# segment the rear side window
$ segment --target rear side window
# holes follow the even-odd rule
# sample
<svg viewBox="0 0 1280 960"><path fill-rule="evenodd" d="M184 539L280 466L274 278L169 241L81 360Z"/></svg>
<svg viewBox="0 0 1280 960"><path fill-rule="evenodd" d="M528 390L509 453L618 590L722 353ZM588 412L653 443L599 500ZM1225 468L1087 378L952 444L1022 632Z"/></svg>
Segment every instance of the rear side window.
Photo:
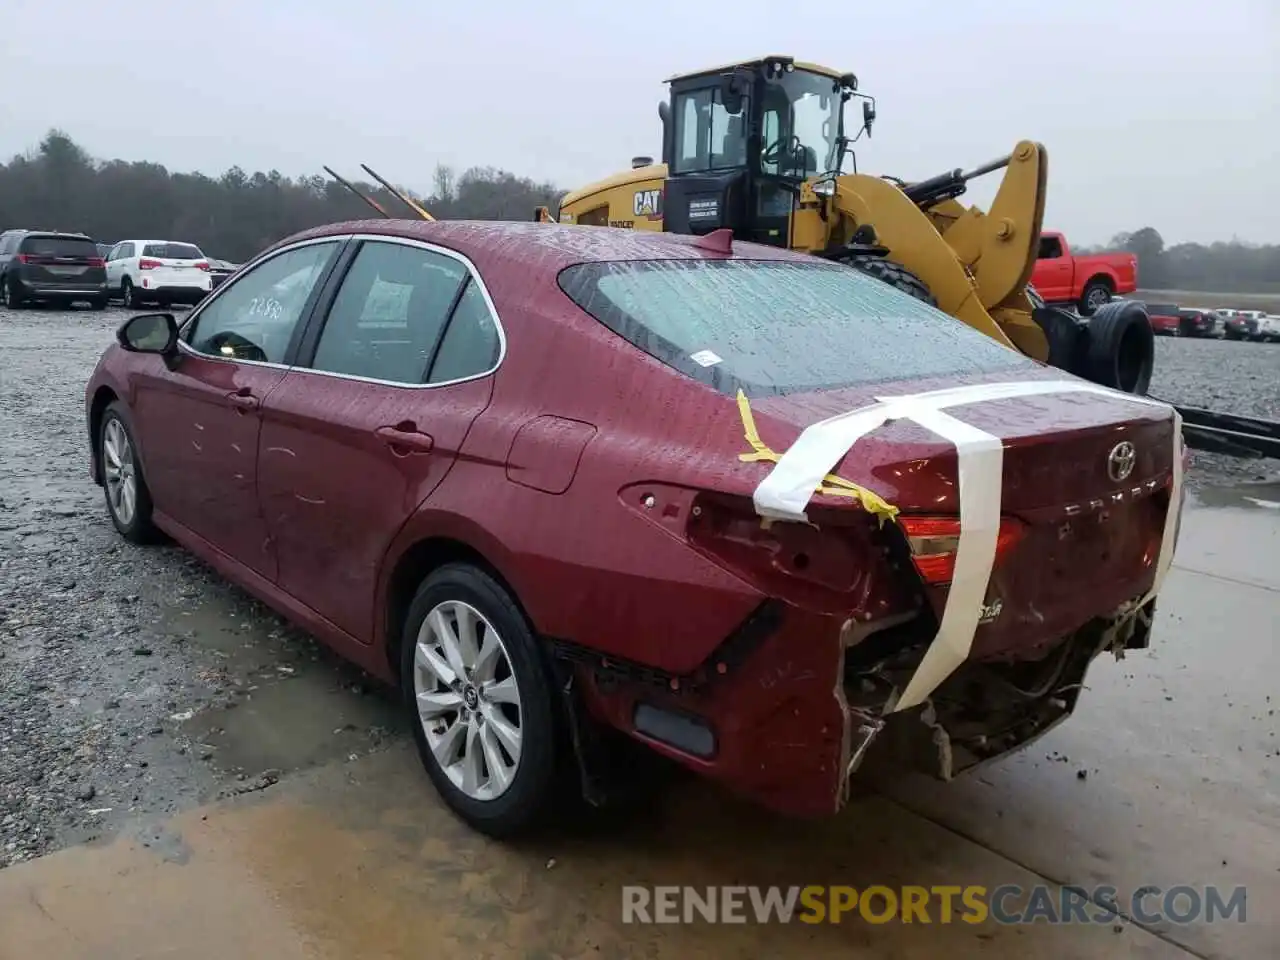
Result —
<svg viewBox="0 0 1280 960"><path fill-rule="evenodd" d="M922 378L1036 368L1032 361L924 302L849 267L825 262L672 260L582 263L563 270L558 278L562 289L578 306L637 347L691 377L732 395L740 388L750 396L785 393Z"/></svg>
<svg viewBox="0 0 1280 960"><path fill-rule="evenodd" d="M451 318L444 338L430 371L429 383L445 383L483 374L492 369L499 359L501 344L496 321L478 285L474 281L468 285Z"/></svg>
<svg viewBox="0 0 1280 960"><path fill-rule="evenodd" d="M195 245L174 243L145 244L142 254L144 256L166 259L187 259L196 260L204 258L201 252Z"/></svg>
<svg viewBox="0 0 1280 960"><path fill-rule="evenodd" d="M21 244L19 252L33 256L52 257L83 257L94 258L99 256L96 243L86 238L51 236L27 236Z"/></svg>
<svg viewBox="0 0 1280 960"><path fill-rule="evenodd" d="M387 242L368 241L363 245L352 264L328 314L311 365L314 369L390 382L417 385L425 381L433 355L438 351L448 318L470 276L466 267L458 260L417 247Z"/></svg>

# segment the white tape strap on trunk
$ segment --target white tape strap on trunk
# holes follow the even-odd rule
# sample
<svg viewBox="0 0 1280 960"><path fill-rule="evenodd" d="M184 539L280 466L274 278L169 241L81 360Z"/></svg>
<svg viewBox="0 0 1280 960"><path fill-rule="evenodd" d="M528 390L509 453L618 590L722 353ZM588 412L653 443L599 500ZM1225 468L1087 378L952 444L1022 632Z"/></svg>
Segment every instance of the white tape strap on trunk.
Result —
<svg viewBox="0 0 1280 960"><path fill-rule="evenodd" d="M764 517L805 522L807 505L824 477L831 473L858 440L891 420L908 419L951 442L956 447L961 531L957 548L955 571L937 633L900 698L891 706L894 712L921 704L969 655L990 582L1002 509L1003 445L999 439L942 411L947 408L994 400L1053 394L1087 392L1170 410L1167 404L1077 380L1044 380L972 385L910 395L878 397L875 404L810 425L783 455L753 493L757 513ZM1143 602L1157 593L1171 564L1181 498L1181 417L1173 410L1173 482L1153 587Z"/></svg>

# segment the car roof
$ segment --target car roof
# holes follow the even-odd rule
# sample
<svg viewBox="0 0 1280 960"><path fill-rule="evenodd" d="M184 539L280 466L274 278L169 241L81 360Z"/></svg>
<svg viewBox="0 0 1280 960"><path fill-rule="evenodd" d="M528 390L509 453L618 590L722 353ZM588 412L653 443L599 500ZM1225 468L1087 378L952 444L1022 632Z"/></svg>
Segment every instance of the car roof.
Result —
<svg viewBox="0 0 1280 960"><path fill-rule="evenodd" d="M495 264L499 262L528 266L532 262L554 273L569 265L585 262L670 259L810 261L812 256L778 247L735 241L730 256L696 246L697 237L664 232L599 226L563 225L533 222L448 220L438 221L375 219L330 224L297 233L276 243L271 250L304 240L351 234L370 234L432 243L450 249L474 261Z"/></svg>
<svg viewBox="0 0 1280 960"><path fill-rule="evenodd" d="M128 238L123 240L117 241L117 243L164 244L179 244L198 247L198 244L191 241L183 241L159 239L150 239Z"/></svg>
<svg viewBox="0 0 1280 960"><path fill-rule="evenodd" d="M88 235L80 232L51 230L14 229L6 232L8 234L17 234L27 237L39 238L44 237L65 237L81 239L89 239Z"/></svg>

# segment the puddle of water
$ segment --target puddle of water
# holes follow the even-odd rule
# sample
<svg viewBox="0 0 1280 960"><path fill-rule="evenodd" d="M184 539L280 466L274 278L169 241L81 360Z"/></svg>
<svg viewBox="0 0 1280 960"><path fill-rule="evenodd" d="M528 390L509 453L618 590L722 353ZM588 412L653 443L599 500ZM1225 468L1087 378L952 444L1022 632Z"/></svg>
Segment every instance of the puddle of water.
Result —
<svg viewBox="0 0 1280 960"><path fill-rule="evenodd" d="M273 769L287 772L367 752L373 731L399 731L401 724L391 696L357 694L321 678L305 675L259 688L241 699L234 709L212 710L197 715L182 725L183 732L214 750L213 761L222 770L256 772ZM381 740L387 733L374 733L372 739Z"/></svg>
<svg viewBox="0 0 1280 960"><path fill-rule="evenodd" d="M1189 493L1189 498L1203 506L1223 508L1243 508L1252 510L1263 509L1280 510L1280 480L1267 480L1230 485L1212 486Z"/></svg>
<svg viewBox="0 0 1280 960"><path fill-rule="evenodd" d="M299 631L229 587L224 594L171 598L162 619L167 629L184 636L189 647L212 656L217 665L209 669L209 682L222 692L221 703L187 716L178 711L179 731L194 742L193 750L222 772L253 775L265 770L294 771L359 754L404 730L394 692L383 688Z"/></svg>

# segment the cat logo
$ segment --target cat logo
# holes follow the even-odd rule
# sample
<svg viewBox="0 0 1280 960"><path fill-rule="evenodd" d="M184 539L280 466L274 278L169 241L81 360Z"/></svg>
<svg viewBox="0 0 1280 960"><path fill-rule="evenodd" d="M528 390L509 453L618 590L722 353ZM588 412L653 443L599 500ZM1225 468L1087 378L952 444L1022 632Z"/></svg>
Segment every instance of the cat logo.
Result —
<svg viewBox="0 0 1280 960"><path fill-rule="evenodd" d="M634 195L633 212L636 217L642 217L652 220L662 220L661 201L663 192L659 189L638 191Z"/></svg>

